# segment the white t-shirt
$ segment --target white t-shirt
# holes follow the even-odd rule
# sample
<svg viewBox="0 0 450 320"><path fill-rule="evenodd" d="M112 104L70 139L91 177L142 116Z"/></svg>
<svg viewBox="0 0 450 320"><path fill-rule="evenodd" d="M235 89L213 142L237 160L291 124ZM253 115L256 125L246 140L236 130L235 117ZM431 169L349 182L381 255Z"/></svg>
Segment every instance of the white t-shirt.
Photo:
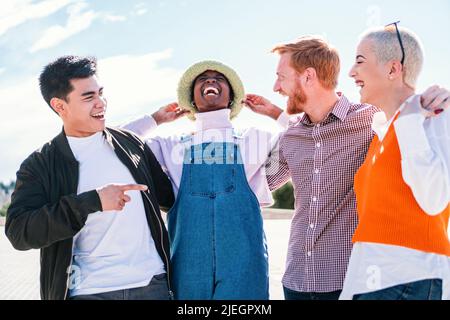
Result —
<svg viewBox="0 0 450 320"><path fill-rule="evenodd" d="M155 244L149 230L142 197L139 191L127 191L132 200L127 203L122 211L95 212L89 215L85 225L74 238L72 278L69 284L70 296L93 294L140 287L148 285L154 275L165 273L164 265L156 249ZM136 183L128 169L118 158L111 147L105 139L101 131L91 136L84 138L68 137L68 142L75 157L79 164L79 175L78 194L112 183Z"/></svg>

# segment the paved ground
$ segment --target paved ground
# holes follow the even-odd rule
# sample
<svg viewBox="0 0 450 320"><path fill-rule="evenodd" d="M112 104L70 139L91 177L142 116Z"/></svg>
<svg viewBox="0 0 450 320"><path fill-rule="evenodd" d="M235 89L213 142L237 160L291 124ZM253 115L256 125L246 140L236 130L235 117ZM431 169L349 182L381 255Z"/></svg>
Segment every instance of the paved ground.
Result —
<svg viewBox="0 0 450 320"><path fill-rule="evenodd" d="M14 250L4 234L4 227L0 226L0 300L28 300L39 299L39 250L34 250L22 252ZM271 299L283 299L281 280L284 268L290 223L290 219L268 219L264 220L269 249L270 279L270 295Z"/></svg>
<svg viewBox="0 0 450 320"><path fill-rule="evenodd" d="M18 251L14 249L7 239L4 233L4 227L0 227L0 299L5 300L19 300L28 300L39 299L39 251L35 250L23 252Z"/></svg>

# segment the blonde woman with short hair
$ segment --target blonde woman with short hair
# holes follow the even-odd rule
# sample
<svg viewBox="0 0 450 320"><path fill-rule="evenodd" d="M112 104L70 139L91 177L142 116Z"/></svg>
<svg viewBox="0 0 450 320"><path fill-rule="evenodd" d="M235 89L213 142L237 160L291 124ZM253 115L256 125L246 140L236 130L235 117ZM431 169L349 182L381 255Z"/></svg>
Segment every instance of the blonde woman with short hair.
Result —
<svg viewBox="0 0 450 320"><path fill-rule="evenodd" d="M350 72L360 90L361 102L375 105L383 111L375 115L372 126L375 136L370 146L365 160L355 176L354 188L356 194L359 223L353 238L354 244L347 272L341 299L370 300L437 300L450 298L450 245L448 234L450 187L450 111L443 111L449 104L449 92L436 86L429 89L422 96L416 95L415 86L424 61L422 46L417 36L409 30L400 28L395 23L386 27L368 31L363 36L357 48L356 61ZM421 105L429 105L428 111Z"/></svg>

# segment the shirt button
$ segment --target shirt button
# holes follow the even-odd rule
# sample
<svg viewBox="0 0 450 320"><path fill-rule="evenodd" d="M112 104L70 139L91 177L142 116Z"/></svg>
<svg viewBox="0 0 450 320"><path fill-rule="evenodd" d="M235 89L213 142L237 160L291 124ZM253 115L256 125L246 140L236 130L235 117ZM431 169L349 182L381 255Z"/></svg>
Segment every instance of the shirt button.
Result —
<svg viewBox="0 0 450 320"><path fill-rule="evenodd" d="M316 202L317 201L317 197L313 197L313 201Z"/></svg>
<svg viewBox="0 0 450 320"><path fill-rule="evenodd" d="M312 253L313 252L309 251L307 253L308 257L311 257Z"/></svg>
<svg viewBox="0 0 450 320"><path fill-rule="evenodd" d="M313 229L314 229L314 224L310 224L310 228Z"/></svg>
<svg viewBox="0 0 450 320"><path fill-rule="evenodd" d="M316 124L316 127L319 128L320 126L320 124Z"/></svg>
<svg viewBox="0 0 450 320"><path fill-rule="evenodd" d="M317 143L316 146L318 148L320 148L321 144L319 143Z"/></svg>
<svg viewBox="0 0 450 320"><path fill-rule="evenodd" d="M314 173L315 171L315 174L317 174L319 173L319 169L315 169Z"/></svg>

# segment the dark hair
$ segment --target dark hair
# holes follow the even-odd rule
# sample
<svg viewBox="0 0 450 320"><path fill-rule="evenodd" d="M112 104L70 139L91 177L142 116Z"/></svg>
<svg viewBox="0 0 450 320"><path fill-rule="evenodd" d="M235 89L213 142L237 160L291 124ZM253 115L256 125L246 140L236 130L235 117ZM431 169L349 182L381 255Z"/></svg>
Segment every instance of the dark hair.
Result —
<svg viewBox="0 0 450 320"><path fill-rule="evenodd" d="M67 102L67 97L73 89L70 80L75 79L81 79L90 77L96 74L97 70L97 63L96 58L92 57L66 56L63 56L45 66L39 77L39 83L42 96L50 107L50 100L55 97L62 99Z"/></svg>

